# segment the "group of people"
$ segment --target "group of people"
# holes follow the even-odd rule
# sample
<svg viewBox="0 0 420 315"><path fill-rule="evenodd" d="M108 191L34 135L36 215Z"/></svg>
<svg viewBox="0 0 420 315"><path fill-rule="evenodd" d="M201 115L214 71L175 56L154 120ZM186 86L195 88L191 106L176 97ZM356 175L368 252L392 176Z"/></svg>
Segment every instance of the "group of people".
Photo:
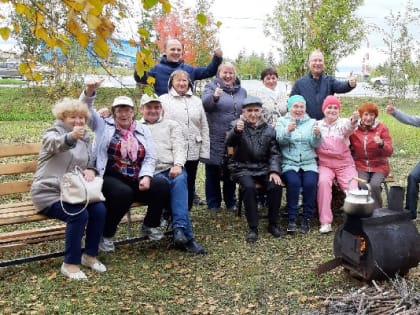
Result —
<svg viewBox="0 0 420 315"><path fill-rule="evenodd" d="M134 75L136 82L145 83L150 75L154 78L155 95L142 95L140 102L141 120L135 120L135 104L129 96L119 96L114 99L109 113L94 110L94 102L102 80L88 80L79 99L63 99L52 108L57 121L44 133L38 165L31 191L33 201L37 211L66 222L65 254L61 272L66 277L79 280L88 279L80 264L98 272L106 272L106 267L97 259L98 251L114 251L114 238L119 223L134 201L139 201L147 205L147 211L139 232L152 240L159 240L164 236L160 228L162 213L170 214L173 231L173 243L179 248L195 254L206 254L207 250L194 239L190 215L194 197L197 169L200 161L205 164L205 190L207 206L212 213L220 212L223 200L227 211L235 211L237 183L243 197L248 225L247 242L255 242L258 238L257 190L264 188L269 220L268 230L275 238L283 235L278 225L282 186L286 186L287 232L297 232L299 194L302 195L303 218L299 226L302 233L309 233L311 220L318 206L322 233L330 232L332 220L331 204L331 188L334 179L345 191L350 183L349 178L359 176L371 182L373 195L381 207L380 184L389 171L388 158L392 153L392 145L388 129L377 120L378 108L376 104L365 103L349 118L339 118L341 103L333 94L348 92L356 86L356 80L338 81L323 72L323 54L315 50L308 59L309 74L296 82L288 99L276 87L278 75L274 69L268 68L261 73L264 94L251 95L242 87L233 65L223 61L221 48L215 49L213 59L207 67L191 67L182 61L183 48L178 40L170 39L165 44L163 57L157 65L141 77ZM93 180L94 176L102 176L105 201L90 204L80 213L81 205L64 204L67 211L80 214L72 215L63 212L60 197L60 178L77 165L83 168L86 181ZM205 86L201 98L193 94L193 82L213 76L214 80ZM86 125L95 133L93 145L89 141ZM84 251L81 246L84 233L86 237ZM389 108L398 117L402 115L399 111ZM418 179L418 172L413 174L413 182ZM228 154L227 146L233 150Z"/></svg>

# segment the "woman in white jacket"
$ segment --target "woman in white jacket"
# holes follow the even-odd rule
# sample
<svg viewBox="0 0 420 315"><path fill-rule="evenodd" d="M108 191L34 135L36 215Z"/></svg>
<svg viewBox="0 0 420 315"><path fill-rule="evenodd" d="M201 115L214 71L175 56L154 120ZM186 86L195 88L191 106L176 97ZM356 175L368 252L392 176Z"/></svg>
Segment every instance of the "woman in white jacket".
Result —
<svg viewBox="0 0 420 315"><path fill-rule="evenodd" d="M188 204L189 210L191 210L195 188L196 175L199 161L202 158L207 160L210 156L209 149L210 151L209 130L206 115L200 98L192 94L192 84L187 72L182 70L176 70L171 75L168 84L169 93L159 96L164 112L164 116L169 119L176 121L181 124L183 131L183 135L186 141L187 160L184 166L188 177Z"/></svg>

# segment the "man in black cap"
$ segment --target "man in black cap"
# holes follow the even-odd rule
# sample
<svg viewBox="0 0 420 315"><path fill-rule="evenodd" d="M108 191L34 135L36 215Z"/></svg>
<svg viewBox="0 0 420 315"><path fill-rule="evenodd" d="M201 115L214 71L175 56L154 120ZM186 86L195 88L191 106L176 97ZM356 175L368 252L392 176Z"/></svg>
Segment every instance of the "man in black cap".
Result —
<svg viewBox="0 0 420 315"><path fill-rule="evenodd" d="M249 230L246 237L246 241L251 243L257 241L258 235L257 191L256 183L260 184L265 190L267 195L268 209L268 219L269 221L268 232L277 238L282 235L277 223L278 223L279 211L282 192L280 174L281 176L280 161L281 157L276 139L276 134L274 128L262 120L262 100L253 96L248 96L244 101L242 109L242 114L239 120L234 121L232 129L228 132L226 140L226 145L233 148L233 152L228 162L228 167L231 173L232 179L239 184L243 198Z"/></svg>

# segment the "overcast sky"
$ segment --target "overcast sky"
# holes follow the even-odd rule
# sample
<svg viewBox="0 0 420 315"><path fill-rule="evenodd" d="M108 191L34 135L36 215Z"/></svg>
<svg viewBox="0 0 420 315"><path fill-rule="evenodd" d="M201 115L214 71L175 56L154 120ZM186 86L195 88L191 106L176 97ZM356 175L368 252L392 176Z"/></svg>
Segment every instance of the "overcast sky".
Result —
<svg viewBox="0 0 420 315"><path fill-rule="evenodd" d="M220 43L226 57L234 59L243 48L248 53L254 51L258 53L271 51L276 55L275 43L264 36L262 26L268 14L271 14L278 0L214 0L212 8L215 19L222 22L219 34ZM365 0L363 5L358 11L358 15L370 23L378 25L384 25L384 17L389 15L390 11L394 13L404 10L407 0ZM366 43L363 43L361 48L352 55L340 61L339 68L344 68L353 70L357 72L361 71L361 65L363 56L367 50ZM374 66L383 61L383 54L379 51L383 43L381 37L377 35L369 35L370 47L369 53L371 66ZM416 7L420 7L420 0L413 0L412 2ZM187 3L194 0L186 0Z"/></svg>

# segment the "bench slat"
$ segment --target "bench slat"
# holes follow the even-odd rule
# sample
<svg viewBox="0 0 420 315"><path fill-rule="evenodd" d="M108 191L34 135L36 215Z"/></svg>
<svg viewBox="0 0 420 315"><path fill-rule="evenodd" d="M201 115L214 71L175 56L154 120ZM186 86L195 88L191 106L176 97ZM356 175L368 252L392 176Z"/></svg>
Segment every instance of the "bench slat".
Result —
<svg viewBox="0 0 420 315"><path fill-rule="evenodd" d="M9 182L4 183L0 183L0 196L16 193L22 193L29 192L32 182L32 180L27 180L23 181Z"/></svg>
<svg viewBox="0 0 420 315"><path fill-rule="evenodd" d="M0 252L7 250L19 248L23 247L30 244L35 244L40 243L51 240L56 240L63 239L65 234L65 225L58 225L54 226L46 227L35 229L23 230L10 232L0 233ZM143 221L145 215L139 215L131 215L131 223ZM127 216L124 216L120 223L126 224L128 222Z"/></svg>
<svg viewBox="0 0 420 315"><path fill-rule="evenodd" d="M37 161L28 161L26 162L14 163L4 164L0 164L0 175L25 174L23 173L34 173L36 169L37 165Z"/></svg>
<svg viewBox="0 0 420 315"><path fill-rule="evenodd" d="M26 155L34 155L39 154L40 148L40 144L38 143L30 143L28 144L19 144L1 145L0 156L0 158L5 157L23 156Z"/></svg>

